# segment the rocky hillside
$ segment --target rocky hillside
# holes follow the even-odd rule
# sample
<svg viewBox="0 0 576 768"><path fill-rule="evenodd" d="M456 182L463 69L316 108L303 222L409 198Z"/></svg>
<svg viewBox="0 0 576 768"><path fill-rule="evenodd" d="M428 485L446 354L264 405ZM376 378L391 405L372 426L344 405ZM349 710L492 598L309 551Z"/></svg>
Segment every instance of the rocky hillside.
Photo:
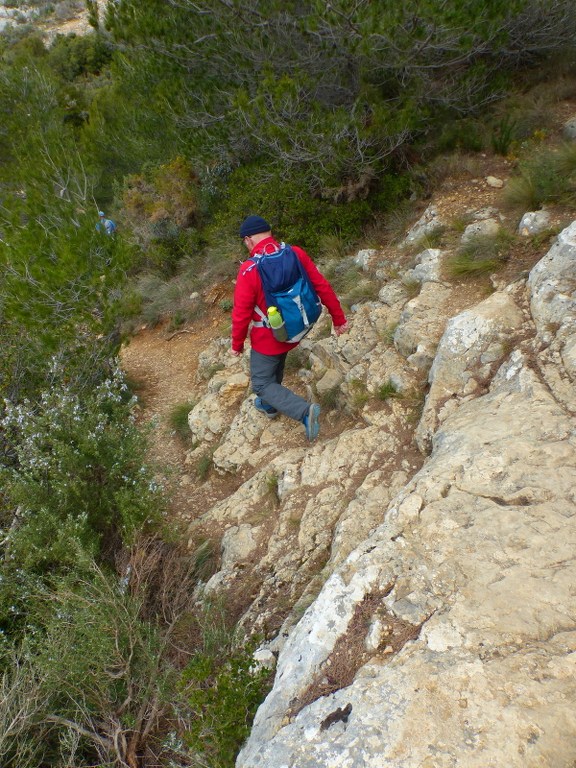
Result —
<svg viewBox="0 0 576 768"><path fill-rule="evenodd" d="M16 2L12 3L2 0L0 4L0 32L14 28L19 28L31 26L40 33L49 44L57 34L67 35L71 34L82 35L92 31L89 21L89 14L84 0L59 0L59 2ZM108 0L97 0L97 4L99 19L103 19Z"/></svg>
<svg viewBox="0 0 576 768"><path fill-rule="evenodd" d="M306 444L301 426L282 418L268 421L252 407L246 361L233 358L215 316L204 319L202 333L178 338L189 382L180 378L179 397L195 403L188 418L195 446L183 456L175 490L176 511L187 523L191 545L207 535L222 546L216 572L203 591L228 595L244 627L267 638L257 655L262 663L276 664L275 686L259 711L251 736L238 758L238 768L397 767L574 766L575 758L576 563L576 210L553 208L519 217L505 212L500 196L511 170L502 158L484 157L473 175L469 169L447 179L398 245L365 249L351 259L357 283L375 287L374 299L354 304L349 334L334 336L326 319L300 347L290 384L323 404L322 433L315 445ZM506 265L485 278L457 279L449 268L461 243L505 232L518 238ZM148 330L123 350L124 367L150 383L146 408L161 411L162 383L177 376L179 363L164 340L165 364L151 370L141 351L151 343ZM566 103L563 119L575 113L574 106Z"/></svg>

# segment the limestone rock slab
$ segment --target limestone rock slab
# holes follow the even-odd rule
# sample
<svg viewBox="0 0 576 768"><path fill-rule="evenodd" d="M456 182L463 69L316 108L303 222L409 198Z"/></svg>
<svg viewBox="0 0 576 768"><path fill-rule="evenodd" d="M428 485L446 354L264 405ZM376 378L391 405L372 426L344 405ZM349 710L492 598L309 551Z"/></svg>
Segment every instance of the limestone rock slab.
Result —
<svg viewBox="0 0 576 768"><path fill-rule="evenodd" d="M440 339L445 328L447 319L450 315L449 306L452 293L451 289L437 283L427 282L423 286L419 295L408 302L402 312L394 336L394 343L400 354L406 357L416 352L420 345L437 344Z"/></svg>
<svg viewBox="0 0 576 768"><path fill-rule="evenodd" d="M451 318L441 339L429 374L430 390L427 396L423 413L417 431L417 440L421 450L428 451L431 437L437 428L440 408L451 398L461 398L475 393L479 388L479 381L490 378L495 364L510 351L513 334L522 327L524 318L520 309L508 294L499 292L493 294L478 305Z"/></svg>
<svg viewBox="0 0 576 768"><path fill-rule="evenodd" d="M446 420L435 436L432 457L390 503L383 523L330 577L285 644L279 658L275 686L257 714L251 736L238 757L237 768L311 768L319 765L343 768L419 768L423 766L459 768L569 766L576 760L576 718L572 704L576 695L576 557L576 445L573 422L520 355L501 368L490 393L464 404ZM339 641L350 633L356 611L367 595L380 594L382 606L392 617L409 617L418 632L392 655L380 646L371 660L357 671L351 684L300 709L294 707L313 681L329 674L331 657ZM330 717L350 704L347 722Z"/></svg>

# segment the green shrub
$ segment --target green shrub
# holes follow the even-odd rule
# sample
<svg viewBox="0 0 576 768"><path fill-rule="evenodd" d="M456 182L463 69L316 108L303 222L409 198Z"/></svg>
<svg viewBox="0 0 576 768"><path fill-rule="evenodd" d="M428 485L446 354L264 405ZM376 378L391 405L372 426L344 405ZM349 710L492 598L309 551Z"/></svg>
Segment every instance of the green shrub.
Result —
<svg viewBox="0 0 576 768"><path fill-rule="evenodd" d="M85 75L94 75L99 73L110 63L112 56L112 44L104 36L97 34L92 34L80 36L58 34L50 48L47 59L48 63L63 79L71 81Z"/></svg>
<svg viewBox="0 0 576 768"><path fill-rule="evenodd" d="M18 462L0 468L4 485L5 507L18 511L18 525L11 528L5 542L10 553L24 568L42 573L52 568L73 567L83 551L94 557L110 556L125 541L130 541L136 532L158 522L161 505L161 493L144 463L146 440L136 425L130 402L126 403L127 389L120 372L116 373L82 397L63 387L42 395L37 407L28 402L18 405L8 404L1 426L10 439Z"/></svg>
<svg viewBox="0 0 576 768"><path fill-rule="evenodd" d="M241 644L229 628L224 606L206 603L203 610L196 614L201 636L197 652L193 654L181 676L181 691L189 709L189 722L184 735L184 740L191 754L201 756L199 763L215 768L233 768L236 755L248 735L257 708L270 688L271 676L268 670L254 667L253 653L257 645L257 639Z"/></svg>
<svg viewBox="0 0 576 768"><path fill-rule="evenodd" d="M12 648L0 632L2 672L0 679L0 757L5 768L46 768L135 765L139 754L153 753L157 765L192 765L202 756L210 765L232 767L235 754L248 733L255 710L269 688L270 672L254 669L252 655L256 641L243 645L237 642L225 607L220 604L197 607L194 583L213 572L214 548L208 541L187 558L178 548L152 538L133 550L122 580L87 561L83 571L53 578L48 585L28 579L26 592L27 630L22 642ZM14 568L12 574L22 574L21 568ZM181 673L184 658L190 661Z"/></svg>
<svg viewBox="0 0 576 768"><path fill-rule="evenodd" d="M129 227L134 238L141 248L144 255L143 266L156 269L164 275L174 275L179 262L202 247L198 229L202 222L200 199L199 179L191 162L179 156L166 163L153 167L148 167L143 173L128 175L124 178L121 191L122 204L120 215L125 227Z"/></svg>
<svg viewBox="0 0 576 768"><path fill-rule="evenodd" d="M156 732L163 716L171 710L171 692L175 688L176 672L167 662L163 640L157 629L140 619L141 603L119 584L117 579L93 568L88 579L80 581L72 579L55 582L53 590L37 591L31 598L30 632L2 678L2 687L8 695L0 704L0 747L3 765L25 768L71 765L81 768L97 765L130 764L142 745ZM19 699L30 702L19 714L18 729L10 728L7 714ZM118 741L113 735L121 731L124 737Z"/></svg>
<svg viewBox="0 0 576 768"><path fill-rule="evenodd" d="M293 177L287 178L284 169L276 171L265 166L247 165L237 169L231 174L224 199L214 217L214 223L209 227L207 236L210 243L221 246L221 242L238 242L238 252L242 254L238 233L239 224L246 215L257 212L269 221L275 234L284 241L297 244L307 249L313 258L321 252L323 240L326 236L340 238L344 243L356 240L371 213L370 204L364 200L338 204L310 195L308 182L303 174L299 175L294 171Z"/></svg>

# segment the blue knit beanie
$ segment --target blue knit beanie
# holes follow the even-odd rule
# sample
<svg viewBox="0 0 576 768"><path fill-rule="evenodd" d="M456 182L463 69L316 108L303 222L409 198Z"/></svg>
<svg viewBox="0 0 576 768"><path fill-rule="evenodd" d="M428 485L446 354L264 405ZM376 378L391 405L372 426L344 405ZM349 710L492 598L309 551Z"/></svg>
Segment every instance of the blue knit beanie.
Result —
<svg viewBox="0 0 576 768"><path fill-rule="evenodd" d="M250 215L244 219L240 227L240 236L243 238L253 235L270 231L272 226L263 218L257 215Z"/></svg>

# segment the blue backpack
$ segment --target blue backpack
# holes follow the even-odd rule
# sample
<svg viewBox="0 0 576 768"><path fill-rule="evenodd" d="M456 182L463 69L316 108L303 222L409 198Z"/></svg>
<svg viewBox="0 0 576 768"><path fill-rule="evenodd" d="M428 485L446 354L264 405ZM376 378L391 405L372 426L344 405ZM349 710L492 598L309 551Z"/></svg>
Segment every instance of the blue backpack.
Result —
<svg viewBox="0 0 576 768"><path fill-rule="evenodd" d="M291 246L281 243L279 249L273 252L256 255L250 257L258 271L262 282L267 307L276 306L281 315L287 332L287 343L299 342L311 329L321 314L322 306L315 290L310 281L309 277ZM270 327L267 317L258 306L254 309L263 320L253 324L257 327Z"/></svg>

